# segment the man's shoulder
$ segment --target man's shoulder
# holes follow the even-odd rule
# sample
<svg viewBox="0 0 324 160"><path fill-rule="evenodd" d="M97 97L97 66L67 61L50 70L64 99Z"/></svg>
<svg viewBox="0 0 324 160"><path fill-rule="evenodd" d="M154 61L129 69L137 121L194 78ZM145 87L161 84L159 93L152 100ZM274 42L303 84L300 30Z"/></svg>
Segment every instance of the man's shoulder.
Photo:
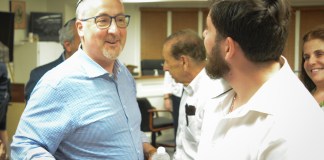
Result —
<svg viewBox="0 0 324 160"><path fill-rule="evenodd" d="M7 69L6 64L5 64L1 62L0 63L0 77L5 76L7 76Z"/></svg>
<svg viewBox="0 0 324 160"><path fill-rule="evenodd" d="M207 94L214 96L217 96L231 89L231 87L223 78L215 79L211 79L210 77L206 76L201 81L202 86L201 84L200 90L201 90ZM206 91L210 91L211 92L206 92Z"/></svg>
<svg viewBox="0 0 324 160"><path fill-rule="evenodd" d="M2 69L6 68L6 64L2 62L0 62L0 68Z"/></svg>

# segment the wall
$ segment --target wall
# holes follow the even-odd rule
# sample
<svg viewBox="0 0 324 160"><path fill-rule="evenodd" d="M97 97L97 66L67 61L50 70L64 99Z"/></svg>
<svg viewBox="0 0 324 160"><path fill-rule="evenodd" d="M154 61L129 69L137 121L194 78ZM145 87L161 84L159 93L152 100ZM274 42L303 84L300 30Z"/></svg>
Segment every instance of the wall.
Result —
<svg viewBox="0 0 324 160"><path fill-rule="evenodd" d="M47 0L40 0L42 1L36 0L29 0L27 1L23 0L21 1L25 1L26 5L26 29L16 29L14 35L14 41L16 45L22 43L22 41L26 40L27 34L28 30L27 32L28 25L29 15L31 11L36 12L46 12L47 10Z"/></svg>
<svg viewBox="0 0 324 160"><path fill-rule="evenodd" d="M123 63L138 66L140 66L140 58L141 60L140 51L140 17L139 6L134 4L130 5L125 5L125 9L126 13L127 14L131 15L130 23L128 27L127 28L127 40L123 51L119 58ZM138 67L134 72L138 72Z"/></svg>
<svg viewBox="0 0 324 160"><path fill-rule="evenodd" d="M4 11L8 12L9 10L9 1L5 0L1 0L0 3L0 11Z"/></svg>
<svg viewBox="0 0 324 160"><path fill-rule="evenodd" d="M23 0L19 0L21 1L25 1L26 5L26 11L27 19L26 29L16 29L14 35L15 33L15 35L14 39L16 44L18 44L22 41L26 39L27 32L27 28L30 12L59 12L63 13L63 18L64 23L65 21L74 17L75 11L75 5L77 0L27 0L29 1ZM0 11L4 11L8 12L9 10L9 0L1 0L0 3Z"/></svg>

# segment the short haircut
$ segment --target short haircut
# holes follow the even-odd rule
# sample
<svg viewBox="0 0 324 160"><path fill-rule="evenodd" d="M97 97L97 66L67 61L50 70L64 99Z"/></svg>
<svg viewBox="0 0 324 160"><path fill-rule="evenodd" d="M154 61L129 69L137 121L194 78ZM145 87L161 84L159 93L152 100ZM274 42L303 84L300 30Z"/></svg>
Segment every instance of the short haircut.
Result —
<svg viewBox="0 0 324 160"><path fill-rule="evenodd" d="M68 22L67 21L64 25L59 31L59 40L62 45L63 45L65 41L72 42L73 42L74 38L74 36L76 36L74 31L76 30L75 21L76 23L76 18L72 18L74 19L70 19Z"/></svg>
<svg viewBox="0 0 324 160"><path fill-rule="evenodd" d="M169 43L171 44L171 54L175 59L179 59L181 55L186 55L192 58L194 61L198 62L205 61L206 59L206 53L203 40L199 36L196 32L190 29L185 29L176 32L171 35L165 40L164 44Z"/></svg>
<svg viewBox="0 0 324 160"><path fill-rule="evenodd" d="M287 0L214 0L210 8L210 14L212 22L215 27L218 34L222 39L230 37L238 43L242 49L247 59L253 62L278 61L284 49L288 33L288 27L290 16L290 6Z"/></svg>

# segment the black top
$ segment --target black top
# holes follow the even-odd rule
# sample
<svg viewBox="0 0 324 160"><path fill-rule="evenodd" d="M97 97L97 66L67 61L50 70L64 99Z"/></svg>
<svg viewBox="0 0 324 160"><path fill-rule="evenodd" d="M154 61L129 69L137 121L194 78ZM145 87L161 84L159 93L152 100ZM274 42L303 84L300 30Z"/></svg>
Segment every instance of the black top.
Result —
<svg viewBox="0 0 324 160"><path fill-rule="evenodd" d="M0 62L0 130L5 130L6 128L6 117L7 109L10 99L9 88L10 84L10 80L8 79L8 75L6 66L4 63Z"/></svg>

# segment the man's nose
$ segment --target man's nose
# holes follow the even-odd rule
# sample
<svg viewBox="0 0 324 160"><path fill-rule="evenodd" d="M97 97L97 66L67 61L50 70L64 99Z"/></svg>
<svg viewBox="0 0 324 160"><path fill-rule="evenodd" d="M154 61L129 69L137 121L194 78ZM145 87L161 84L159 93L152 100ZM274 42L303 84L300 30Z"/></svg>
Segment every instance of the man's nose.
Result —
<svg viewBox="0 0 324 160"><path fill-rule="evenodd" d="M117 24L116 23L115 19L112 19L111 23L108 29L108 32L116 32L118 28Z"/></svg>

